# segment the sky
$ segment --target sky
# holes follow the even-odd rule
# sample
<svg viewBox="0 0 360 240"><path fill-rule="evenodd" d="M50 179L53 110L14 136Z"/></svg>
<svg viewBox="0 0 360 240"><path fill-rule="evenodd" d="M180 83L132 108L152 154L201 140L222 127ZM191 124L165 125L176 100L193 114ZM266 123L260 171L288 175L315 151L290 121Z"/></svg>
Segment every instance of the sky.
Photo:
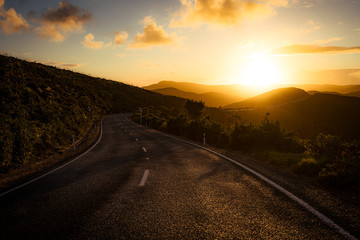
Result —
<svg viewBox="0 0 360 240"><path fill-rule="evenodd" d="M0 0L0 51L5 54L83 73L126 83L137 86L146 86L164 80L205 84L245 84L260 88L274 84L360 84L360 0L117 0Z"/></svg>

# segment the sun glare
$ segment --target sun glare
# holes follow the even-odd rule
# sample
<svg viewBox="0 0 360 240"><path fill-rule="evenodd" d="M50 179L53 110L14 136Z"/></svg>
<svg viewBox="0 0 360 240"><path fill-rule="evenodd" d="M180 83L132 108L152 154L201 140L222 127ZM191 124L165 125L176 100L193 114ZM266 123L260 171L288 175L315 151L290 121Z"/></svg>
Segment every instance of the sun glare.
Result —
<svg viewBox="0 0 360 240"><path fill-rule="evenodd" d="M239 84L246 85L256 88L261 89L270 89L273 85L283 83L283 74L275 60L269 57L261 56L254 56L247 59L244 64L240 65L234 77L234 82Z"/></svg>

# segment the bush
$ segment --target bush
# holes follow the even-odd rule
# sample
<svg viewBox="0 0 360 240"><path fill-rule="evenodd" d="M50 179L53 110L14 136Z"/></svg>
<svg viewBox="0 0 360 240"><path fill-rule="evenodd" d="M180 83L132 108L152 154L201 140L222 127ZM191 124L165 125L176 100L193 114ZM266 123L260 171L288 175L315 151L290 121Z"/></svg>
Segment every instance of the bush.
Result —
<svg viewBox="0 0 360 240"><path fill-rule="evenodd" d="M318 162L313 158L309 157L304 157L306 158L302 158L300 162L299 161L295 168L295 172L296 172L302 175L311 176L313 177L318 175L320 169L319 166Z"/></svg>

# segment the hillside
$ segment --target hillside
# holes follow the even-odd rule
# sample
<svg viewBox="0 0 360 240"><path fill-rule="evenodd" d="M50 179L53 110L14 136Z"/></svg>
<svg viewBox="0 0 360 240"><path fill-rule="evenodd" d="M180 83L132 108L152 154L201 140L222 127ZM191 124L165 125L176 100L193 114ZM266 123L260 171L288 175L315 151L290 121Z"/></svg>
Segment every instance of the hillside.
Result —
<svg viewBox="0 0 360 240"><path fill-rule="evenodd" d="M156 106L166 112L182 112L185 100L170 96L166 96L117 82L88 76L70 71L0 55L0 171L5 171L10 168L20 166L31 159L49 155L53 152L57 152L70 146L72 142L72 135L78 140L85 134L95 121L105 114L120 112L132 112L139 107L150 106Z"/></svg>
<svg viewBox="0 0 360 240"><path fill-rule="evenodd" d="M174 88L181 91L189 93L201 94L210 93L219 93L229 95L233 97L238 97L244 99L254 97L261 93L258 92L258 90L250 86L238 84L224 85L207 85L188 82L161 81L160 81L158 83L142 87L145 89L154 91L155 90L171 88ZM301 89L308 92L318 92L339 94L359 97L358 93L360 90L360 85L342 85L320 84L297 84L293 85L285 84L278 84L273 86L273 89L286 88L296 88ZM239 101L238 99L231 103L235 103Z"/></svg>
<svg viewBox="0 0 360 240"><path fill-rule="evenodd" d="M356 97L360 98L360 91L354 91L352 92L347 93L344 95L349 96Z"/></svg>
<svg viewBox="0 0 360 240"><path fill-rule="evenodd" d="M278 104L279 99L290 99L283 96L273 96L270 100L269 104L265 104L267 101L259 101L264 99L267 94L261 95L257 98L253 98L248 104L244 104L241 106L252 106L258 108L250 110L233 110L244 122L260 122L263 118L264 114L269 112L272 120L279 120L283 127L294 132L301 137L312 139L320 133L324 133L341 136L350 140L355 139L359 139L360 133L360 111L360 98L336 95L332 94L317 93L306 96L306 92L298 95L297 100L290 98L293 101L286 101L282 104ZM273 95L275 91L271 91L269 95Z"/></svg>
<svg viewBox="0 0 360 240"><path fill-rule="evenodd" d="M160 83L142 87L145 89L150 90L162 89L167 88L175 88L181 91L194 93L198 94L215 93L220 93L228 95L237 96L240 98L245 98L253 96L252 91L248 87L241 85L234 84L230 85L208 85L186 82L163 81L158 82Z"/></svg>
<svg viewBox="0 0 360 240"><path fill-rule="evenodd" d="M321 92L336 92L342 94L346 94L352 92L360 91L360 85L339 85L325 84L321 85L317 84L305 84L301 85L295 85L295 87L302 89L306 91L310 91L313 90Z"/></svg>
<svg viewBox="0 0 360 240"><path fill-rule="evenodd" d="M251 98L243 101L225 106L225 108L248 108L250 109L264 107L274 107L277 105L281 105L303 100L305 98L309 97L309 94L304 91L304 90L296 88L279 88L281 89L276 89Z"/></svg>
<svg viewBox="0 0 360 240"><path fill-rule="evenodd" d="M154 89L152 91L166 95L175 96L188 99L205 102L206 106L213 107L225 106L225 105L241 100L241 98L239 97L234 96L226 94L215 92L211 92L202 94L198 94L191 92L187 92L176 89L177 88L170 88Z"/></svg>

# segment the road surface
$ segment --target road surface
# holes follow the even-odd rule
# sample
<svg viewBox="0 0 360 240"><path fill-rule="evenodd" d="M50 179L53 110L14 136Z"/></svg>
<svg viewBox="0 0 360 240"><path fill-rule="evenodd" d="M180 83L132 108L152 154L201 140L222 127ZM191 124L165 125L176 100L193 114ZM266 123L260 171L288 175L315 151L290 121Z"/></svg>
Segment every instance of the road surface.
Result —
<svg viewBox="0 0 360 240"><path fill-rule="evenodd" d="M38 180L0 197L0 239L225 239L346 239L345 237L306 210L301 206L263 181L234 164L202 149L162 135L155 131L135 124L125 119L124 115L107 115L103 121L103 131L102 138L94 148L81 158Z"/></svg>

